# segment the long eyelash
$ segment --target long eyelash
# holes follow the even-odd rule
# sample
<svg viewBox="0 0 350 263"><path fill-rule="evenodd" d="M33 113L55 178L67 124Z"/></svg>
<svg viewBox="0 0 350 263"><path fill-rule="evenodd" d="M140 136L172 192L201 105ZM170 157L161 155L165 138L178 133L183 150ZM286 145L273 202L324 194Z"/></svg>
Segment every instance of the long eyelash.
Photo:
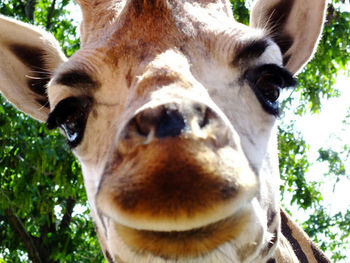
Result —
<svg viewBox="0 0 350 263"><path fill-rule="evenodd" d="M49 129L53 129L58 127L62 127L62 125L66 125L67 121L70 119L77 123L77 138L71 141L67 140L67 142L70 148L74 148L82 141L84 134L85 127L89 113L91 109L93 101L91 97L85 96L81 96L79 97L69 97L59 102L56 106L54 110L50 113L46 123L48 128ZM65 130L67 137L69 137L66 130Z"/></svg>
<svg viewBox="0 0 350 263"><path fill-rule="evenodd" d="M82 96L78 97L69 97L64 99L57 104L55 108L49 115L48 119L46 123L48 128L51 129L57 128L60 125L66 120L68 116L72 115L74 112L77 113L83 113L87 115L89 112L92 104L92 100L90 97L86 96Z"/></svg>
<svg viewBox="0 0 350 263"><path fill-rule="evenodd" d="M273 103L267 100L256 85L258 80L260 76L268 74L272 76L272 79L275 75L276 79L276 83L271 83L278 85L280 89L296 86L297 83L292 74L286 69L281 67L276 64L267 64L256 67L249 69L244 73L244 77L249 83L254 92L261 104L261 105L266 112L275 116L278 117L280 113L279 108L278 102Z"/></svg>
<svg viewBox="0 0 350 263"><path fill-rule="evenodd" d="M279 66L275 64L266 64L264 65L263 65L254 70L254 73L258 75L259 75L266 71L267 72L274 74L277 76L279 76L283 79L284 83L284 84L281 88L295 87L297 85L297 81L296 80L290 72L284 68Z"/></svg>

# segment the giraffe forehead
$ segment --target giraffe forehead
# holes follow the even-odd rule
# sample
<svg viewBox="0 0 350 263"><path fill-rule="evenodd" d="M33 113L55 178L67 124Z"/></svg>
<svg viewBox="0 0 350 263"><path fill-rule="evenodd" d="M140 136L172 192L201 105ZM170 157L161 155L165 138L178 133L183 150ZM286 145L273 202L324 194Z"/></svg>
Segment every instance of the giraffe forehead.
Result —
<svg viewBox="0 0 350 263"><path fill-rule="evenodd" d="M89 5L89 12L97 12L95 16L87 16L88 11L83 8L84 18L81 28L82 49L68 62L67 71L75 71L75 68L85 68L87 75L92 75L91 80L100 78L107 79L107 74L110 73L109 79L126 78L126 84L130 86L133 77L139 74L147 65L161 54L169 50L173 50L190 60L196 60L196 57L204 57L215 53L230 60L234 60L234 54L256 40L261 44L263 53L266 41L261 33L250 29L234 21L228 5L225 1L129 1L125 4L117 2L124 7L118 12L113 4L98 1L97 10L93 9ZM172 69L175 69L171 55L167 62L172 64ZM100 17L98 21L92 21L96 16ZM99 12L99 6L103 11ZM89 26L92 22L95 26ZM220 46L226 46L225 50Z"/></svg>
<svg viewBox="0 0 350 263"><path fill-rule="evenodd" d="M143 103L142 95L149 98L154 86L168 86L174 83L181 88L191 88L192 92L200 88L207 88L206 83L201 81L208 72L202 70L208 62L201 63L202 59L224 60L224 67L228 69L230 76L233 70L229 65L236 63L241 64L242 59L254 59L262 54L270 44L262 31L249 28L234 21L225 3L216 1L142 1L142 7L140 1L129 1L123 7L122 11L114 11L113 6L108 7L112 10L102 12L100 21L94 27L88 27L88 19L84 19L82 26L82 48L64 65L56 73L53 83L62 84L67 89L49 87L49 95L54 94L53 90L57 90L58 96L50 96L52 105L56 104L62 98L84 94L93 95L98 103L112 105L129 105L125 101L132 100L133 108ZM130 88L136 86L136 93L130 92ZM61 91L67 90L67 94Z"/></svg>
<svg viewBox="0 0 350 263"><path fill-rule="evenodd" d="M84 18L81 27L82 48L64 65L56 73L55 83L71 87L85 87L85 93L88 87L101 87L100 92L104 98L110 97L112 91L107 82L113 83L114 87L131 86L136 76L142 75L150 64L152 64L154 74L149 78L157 79L160 71L165 72L161 80L168 83L186 79L182 65L188 64L181 57L190 60L207 52L217 51L212 43L217 42L217 37L216 27L223 27L222 18L229 18L232 28L232 18L227 13L226 6L220 2L210 1L195 1L190 3L179 1L141 1L130 1L123 5L122 11L117 11L115 6L110 3L97 1L99 5L88 6L89 10L83 10ZM237 27L235 33L239 37L243 31L238 24L234 23ZM221 19L214 19L213 13L223 13L223 16L214 15ZM204 29L201 24L207 19L208 26ZM98 15L89 16L87 12L94 12ZM92 21L96 16L100 17L98 21ZM147 92L147 89L139 89L142 93ZM162 61L161 63L150 63L157 60ZM171 63L171 68L165 65ZM175 53L178 58L173 58ZM181 59L181 63L175 63ZM179 68L174 64L180 64ZM159 60L158 56L164 58Z"/></svg>
<svg viewBox="0 0 350 263"><path fill-rule="evenodd" d="M100 12L93 9L89 6L88 10L83 10L84 17L81 27L82 48L88 47L92 47L106 54L106 58L111 60L115 65L123 58L131 59L130 58L142 60L149 55L163 51L171 46L180 47L186 46L189 41L207 38L210 32L226 26L231 28L233 17L227 11L229 8L228 4L217 1L175 1L158 0L153 1L129 1L121 8L115 9L116 4L107 6L107 12L105 4ZM98 17L98 21L96 21L96 13ZM202 27L205 22L206 26Z"/></svg>

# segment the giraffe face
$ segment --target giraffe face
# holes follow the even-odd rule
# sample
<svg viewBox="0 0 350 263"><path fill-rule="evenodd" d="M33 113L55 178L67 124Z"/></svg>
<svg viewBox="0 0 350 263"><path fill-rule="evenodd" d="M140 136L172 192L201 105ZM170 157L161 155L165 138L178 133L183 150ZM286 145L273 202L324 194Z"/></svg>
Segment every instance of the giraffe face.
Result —
<svg viewBox="0 0 350 263"><path fill-rule="evenodd" d="M220 3L216 5L223 15L205 22L209 10L200 5L185 3L173 7L161 5L156 8L145 5L141 11L134 6L125 6L123 26L119 26L118 21L100 29L109 34L101 40L86 41L80 51L58 69L48 88L49 99L52 110L48 119L49 126L59 125L65 131L69 144L82 163L88 195L101 221L107 226L105 230L111 238L110 249L122 242L133 250L140 250L160 256L176 258L180 255L190 257L206 253L234 239L246 244L236 252L243 255L249 242L247 229L254 229L253 237L257 248L268 242L270 237L265 235L266 222L256 219L267 207L263 200L270 198L277 207L278 178L275 136L273 131L278 109L278 96L282 89L293 83L291 75L282 67L282 55L278 47L262 30L250 28L234 22ZM174 10L181 9L187 20L186 25ZM268 190L265 180L268 176L275 181ZM191 249L183 249L183 242L193 244ZM152 245L146 245L151 238ZM95 31L90 34L103 34ZM198 238L204 234L209 237Z"/></svg>
<svg viewBox="0 0 350 263"><path fill-rule="evenodd" d="M93 218L97 226L99 239L107 260L121 262L264 262L273 256L279 241L279 179L275 122L279 112L279 96L284 89L296 84L292 76L310 56L318 36L323 17L315 2L313 8L317 14L308 16L300 12L303 1L282 0L258 1L252 13L252 28L235 22L232 16L230 4L225 1L138 1L80 1L83 17L81 28L81 49L67 60L59 50L57 44L47 34L11 20L0 18L0 32L9 30L18 34L1 34L6 37L0 44L4 51L0 56L12 66L0 66L1 90L18 107L39 120L46 121L49 128L61 128L66 135L68 144L82 164L85 185ZM23 77L38 67L47 69L51 76L49 82L37 81L26 82ZM294 32L301 22L305 22L306 29L317 28L306 32ZM15 89L11 90L2 87L13 85ZM309 39L300 38L300 34L307 35ZM24 42L32 39L31 45Z"/></svg>

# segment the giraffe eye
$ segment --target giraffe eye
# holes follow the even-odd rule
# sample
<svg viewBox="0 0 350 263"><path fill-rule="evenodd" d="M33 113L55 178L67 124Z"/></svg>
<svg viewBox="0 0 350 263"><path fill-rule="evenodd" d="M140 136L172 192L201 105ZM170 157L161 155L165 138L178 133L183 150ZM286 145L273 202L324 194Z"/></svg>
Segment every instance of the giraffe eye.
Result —
<svg viewBox="0 0 350 263"><path fill-rule="evenodd" d="M278 100L280 93L281 87L283 87L283 83L282 79L279 78L279 76L277 77L269 73L264 73L266 74L261 75L256 82L256 86L259 90L265 99L266 100L272 103L276 102Z"/></svg>
<svg viewBox="0 0 350 263"><path fill-rule="evenodd" d="M59 102L55 108L49 115L47 122L47 128L52 129L59 127L63 130L67 138L68 144L71 148L75 147L82 141L86 124L87 119L92 103L92 98L85 96L79 97L70 97L63 100Z"/></svg>
<svg viewBox="0 0 350 263"><path fill-rule="evenodd" d="M64 131L66 135L68 142L72 144L76 143L76 141L80 135L81 131L81 127L80 122L79 120L69 120L71 119L67 120L59 126L64 130Z"/></svg>
<svg viewBox="0 0 350 263"><path fill-rule="evenodd" d="M295 86L296 82L290 73L285 69L278 66L274 64L267 64L256 68L247 70L244 75L245 79L248 81L254 92L257 98L265 111L270 114L277 116L279 113L279 104L278 100L280 93L283 88Z"/></svg>

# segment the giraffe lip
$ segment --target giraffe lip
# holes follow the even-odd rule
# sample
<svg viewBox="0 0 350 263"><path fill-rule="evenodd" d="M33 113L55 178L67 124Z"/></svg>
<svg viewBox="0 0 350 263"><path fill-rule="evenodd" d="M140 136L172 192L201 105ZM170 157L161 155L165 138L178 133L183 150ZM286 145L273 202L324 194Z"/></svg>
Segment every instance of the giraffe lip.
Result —
<svg viewBox="0 0 350 263"><path fill-rule="evenodd" d="M115 170L115 165L106 167L103 178L96 195L96 205L101 213L119 223L132 229L162 231L185 231L206 226L232 216L250 202L257 192L259 184L257 177L244 156L230 146L215 151L205 146L193 142L175 143L171 139L167 141L142 148L135 156L125 157Z"/></svg>
<svg viewBox="0 0 350 263"><path fill-rule="evenodd" d="M115 222L114 224L117 232L127 245L137 251L141 251L168 258L172 258L191 257L205 254L215 249L222 244L233 240L239 236L245 228L249 219L249 212L245 211L237 215L233 215L213 223L197 228L181 231L165 231L141 230L128 227Z"/></svg>

